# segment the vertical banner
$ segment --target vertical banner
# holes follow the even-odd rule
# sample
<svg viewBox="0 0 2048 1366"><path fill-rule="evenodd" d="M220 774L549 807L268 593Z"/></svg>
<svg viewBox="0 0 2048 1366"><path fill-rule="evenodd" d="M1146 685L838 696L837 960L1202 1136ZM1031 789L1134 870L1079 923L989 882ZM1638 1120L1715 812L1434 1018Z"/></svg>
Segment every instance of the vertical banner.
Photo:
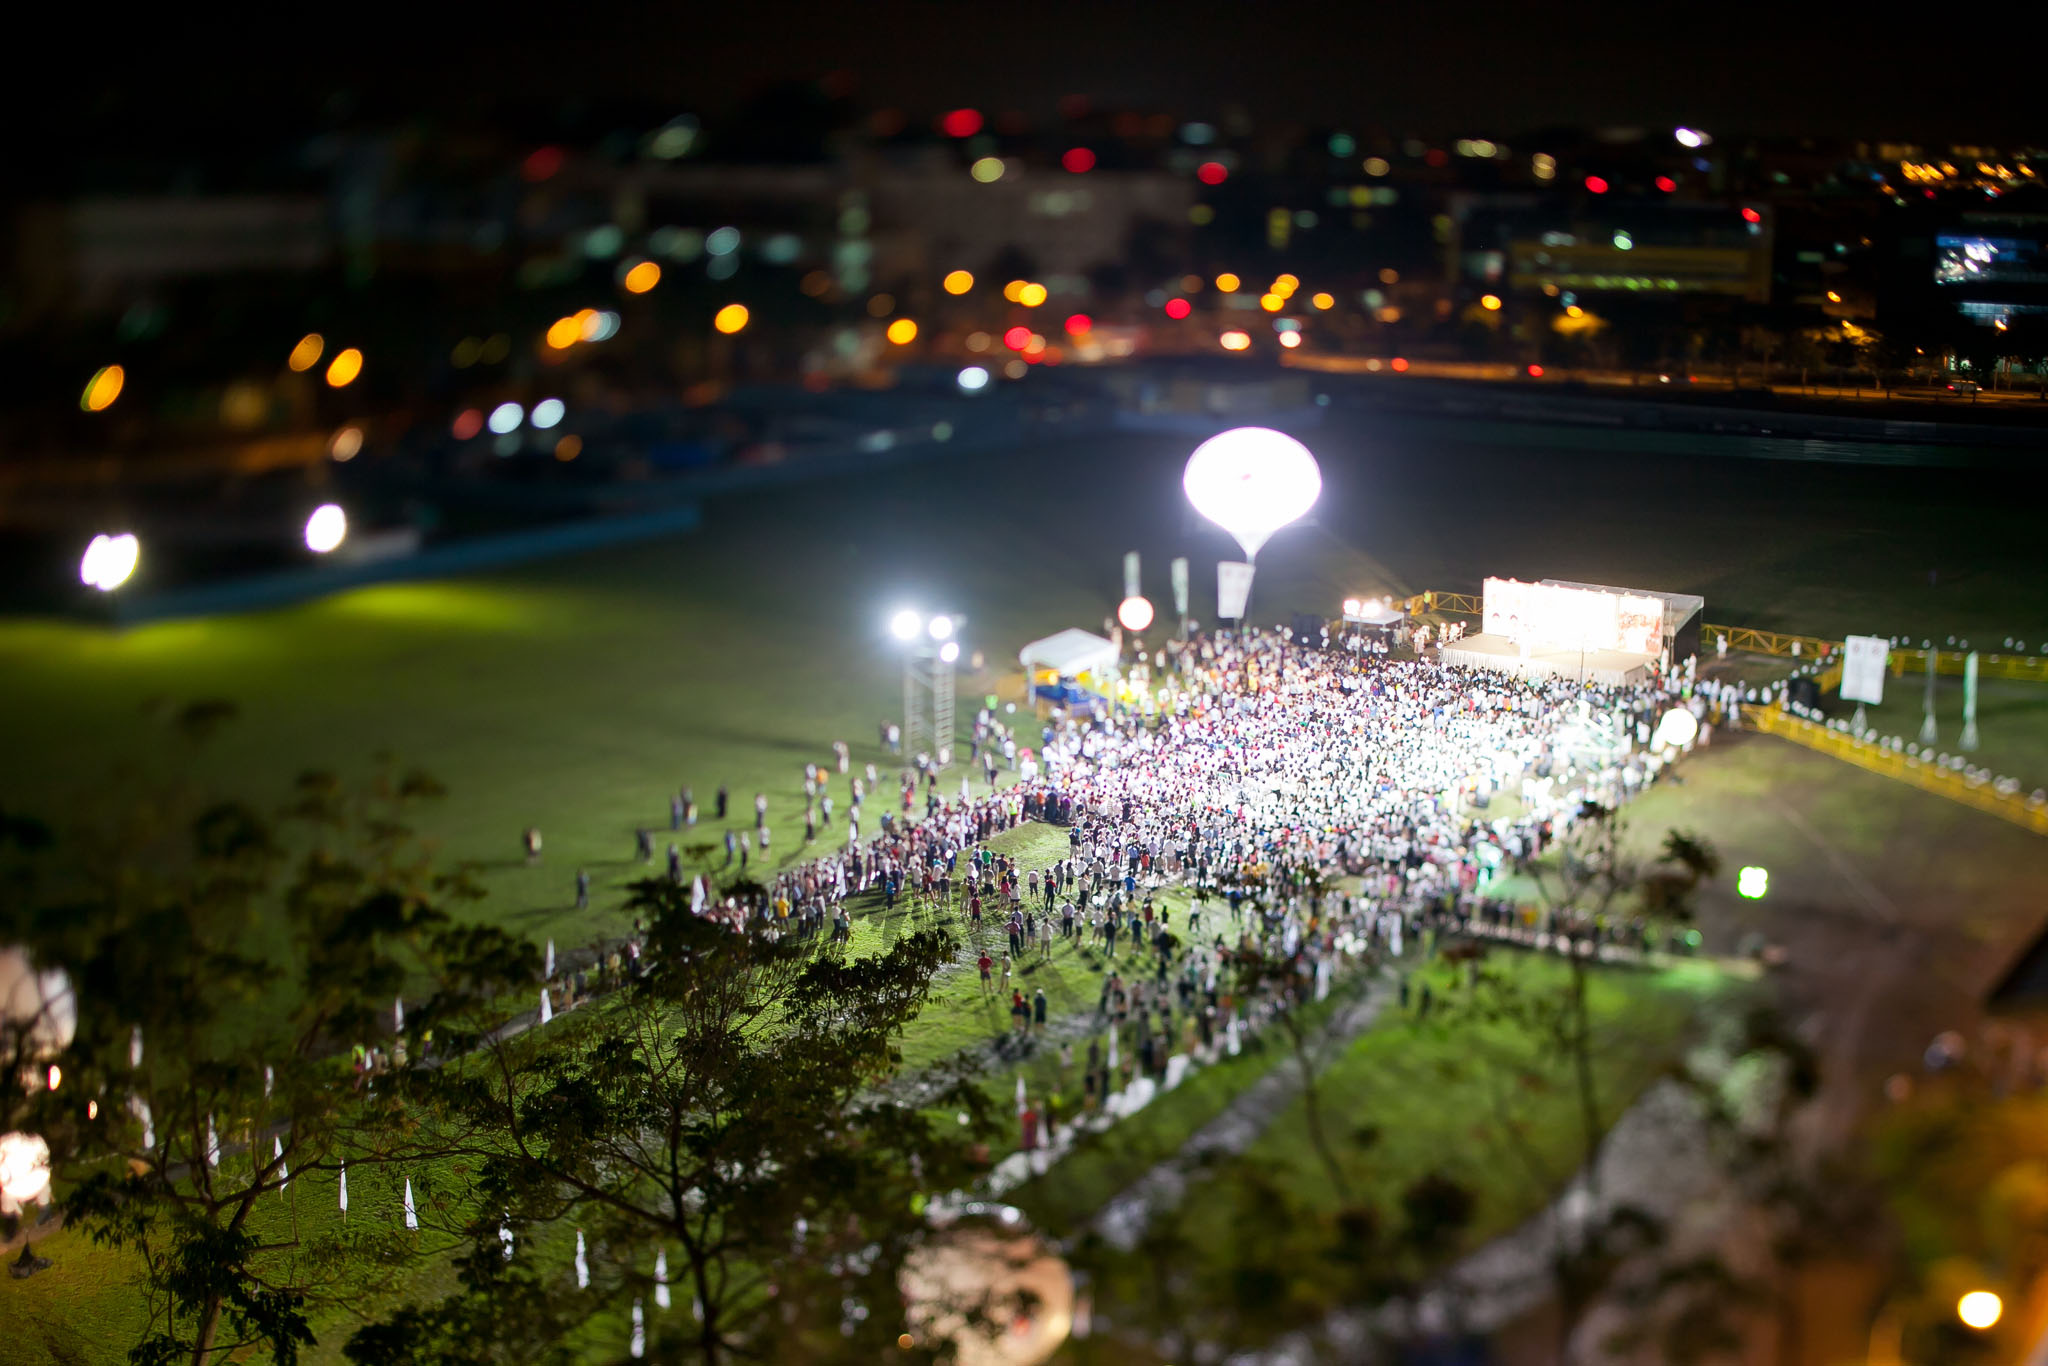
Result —
<svg viewBox="0 0 2048 1366"><path fill-rule="evenodd" d="M1189 561L1184 557L1176 557L1171 562L1172 588L1176 614L1184 618L1189 614Z"/></svg>
<svg viewBox="0 0 2048 1366"><path fill-rule="evenodd" d="M1888 661L1889 642L1886 638L1869 636L1849 636L1845 639L1840 695L1843 700L1875 705L1882 704L1884 677Z"/></svg>
<svg viewBox="0 0 2048 1366"><path fill-rule="evenodd" d="M1218 566L1218 617L1223 620L1241 620L1245 613L1253 578L1253 566L1247 562L1219 561Z"/></svg>
<svg viewBox="0 0 2048 1366"><path fill-rule="evenodd" d="M1133 550L1125 554L1123 562L1124 584L1124 597L1128 598L1141 596L1140 554Z"/></svg>
<svg viewBox="0 0 2048 1366"><path fill-rule="evenodd" d="M1935 715L1935 684L1937 664L1939 651L1930 646L1926 647L1925 658L1926 674L1925 681L1923 722L1917 741L1924 746L1935 744L1937 739L1937 729Z"/></svg>

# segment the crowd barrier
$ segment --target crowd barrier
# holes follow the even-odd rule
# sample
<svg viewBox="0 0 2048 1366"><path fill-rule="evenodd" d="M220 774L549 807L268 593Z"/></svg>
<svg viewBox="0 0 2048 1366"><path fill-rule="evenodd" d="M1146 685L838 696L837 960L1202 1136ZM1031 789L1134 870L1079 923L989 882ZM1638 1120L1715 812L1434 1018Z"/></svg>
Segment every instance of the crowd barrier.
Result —
<svg viewBox="0 0 2048 1366"><path fill-rule="evenodd" d="M1743 707L1743 722L1750 728L1784 738L1801 745L1993 815L2039 834L2048 834L2048 803L2030 794L2000 790L1992 778L1968 775L1932 761L1810 721L1774 707L1755 705Z"/></svg>

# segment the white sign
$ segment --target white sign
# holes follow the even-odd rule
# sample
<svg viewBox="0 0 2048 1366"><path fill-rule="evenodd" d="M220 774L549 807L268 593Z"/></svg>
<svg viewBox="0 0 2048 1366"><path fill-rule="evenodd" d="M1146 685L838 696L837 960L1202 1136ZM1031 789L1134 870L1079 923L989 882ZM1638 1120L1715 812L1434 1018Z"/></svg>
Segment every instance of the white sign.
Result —
<svg viewBox="0 0 2048 1366"><path fill-rule="evenodd" d="M1238 620L1244 616L1253 580L1253 565L1244 562L1220 561L1218 565L1218 617L1225 620Z"/></svg>
<svg viewBox="0 0 2048 1366"><path fill-rule="evenodd" d="M1133 598L1141 596L1140 557L1139 552L1133 551L1126 553L1123 558L1124 588L1124 598Z"/></svg>
<svg viewBox="0 0 2048 1366"><path fill-rule="evenodd" d="M1661 599L1488 577L1484 582L1484 632L1505 637L1528 649L1614 650L1646 655L1660 653L1664 608Z"/></svg>
<svg viewBox="0 0 2048 1366"><path fill-rule="evenodd" d="M1888 660L1889 642L1886 638L1866 636L1848 636L1844 643L1844 655L1840 694L1843 700L1875 704L1882 703L1884 677Z"/></svg>

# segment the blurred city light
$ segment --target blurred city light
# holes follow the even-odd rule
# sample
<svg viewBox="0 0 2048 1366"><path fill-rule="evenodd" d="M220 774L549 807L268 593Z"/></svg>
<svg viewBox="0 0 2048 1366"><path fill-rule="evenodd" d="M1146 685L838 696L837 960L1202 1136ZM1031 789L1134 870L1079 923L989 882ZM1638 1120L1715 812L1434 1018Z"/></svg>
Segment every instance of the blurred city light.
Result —
<svg viewBox="0 0 2048 1366"><path fill-rule="evenodd" d="M565 415L565 404L561 399L550 397L537 402L533 407L530 417L531 425L538 429L549 429L557 425Z"/></svg>
<svg viewBox="0 0 2048 1366"><path fill-rule="evenodd" d="M1246 332L1234 329L1223 332L1219 338L1219 343L1225 350L1234 351L1243 351L1249 349L1251 342L1251 338Z"/></svg>
<svg viewBox="0 0 2048 1366"><path fill-rule="evenodd" d="M1536 363L1531 363L1526 367L1528 376L1535 378L1539 378L1543 376L1544 372L1544 366Z"/></svg>
<svg viewBox="0 0 2048 1366"><path fill-rule="evenodd" d="M364 442L364 434L362 428L352 425L347 425L338 429L330 439L328 450L331 458L338 462L346 462L354 458L360 451Z"/></svg>
<svg viewBox="0 0 2048 1366"><path fill-rule="evenodd" d="M581 336L586 341L604 341L617 334L620 324L619 314L608 310L582 310L578 316L581 320Z"/></svg>
<svg viewBox="0 0 2048 1366"><path fill-rule="evenodd" d="M1489 312L1501 310L1502 306L1502 301L1498 295L1489 293L1482 296L1479 301L1482 308Z"/></svg>
<svg viewBox="0 0 2048 1366"><path fill-rule="evenodd" d="M746 327L749 319L749 312L745 305L734 303L721 307L714 316L713 325L717 331L724 334L734 334Z"/></svg>
<svg viewBox="0 0 2048 1366"><path fill-rule="evenodd" d="M1261 296L1259 303L1261 308L1268 312L1278 312L1285 306L1286 300L1282 295L1270 292Z"/></svg>
<svg viewBox="0 0 2048 1366"><path fill-rule="evenodd" d="M139 561L139 539L132 533L96 535L89 544L81 560L80 577L83 584L108 593L117 588L131 577Z"/></svg>
<svg viewBox="0 0 2048 1366"><path fill-rule="evenodd" d="M515 431L523 422L525 415L522 406L517 403L508 401L500 404L491 411L488 420L488 426L493 433L503 435Z"/></svg>
<svg viewBox="0 0 2048 1366"><path fill-rule="evenodd" d="M1699 148L1710 144L1712 139L1707 133L1688 127L1680 127L1674 130L1674 139L1683 146L1690 148Z"/></svg>
<svg viewBox="0 0 2048 1366"><path fill-rule="evenodd" d="M1096 157L1093 151L1083 146L1068 149L1062 156L1061 163L1064 169L1072 173L1080 174L1090 170L1096 165Z"/></svg>
<svg viewBox="0 0 2048 1366"><path fill-rule="evenodd" d="M1065 318L1064 327L1069 335L1077 338L1085 335L1091 331L1093 327L1092 319L1086 314L1077 313Z"/></svg>
<svg viewBox="0 0 2048 1366"><path fill-rule="evenodd" d="M1556 159L1548 153L1538 153L1531 157L1531 173L1537 180L1548 181L1555 177L1557 166Z"/></svg>
<svg viewBox="0 0 2048 1366"><path fill-rule="evenodd" d="M1280 294L1284 298L1289 298L1298 290L1300 282L1298 277L1290 273L1284 273L1275 278L1272 287L1272 292Z"/></svg>
<svg viewBox="0 0 2048 1366"><path fill-rule="evenodd" d="M295 372L305 372L318 362L324 352L324 339L320 333L308 333L294 345L288 357L288 367Z"/></svg>
<svg viewBox="0 0 2048 1366"><path fill-rule="evenodd" d="M1302 335L1295 331L1289 331L1278 334L1277 340L1283 348L1292 349L1299 347L1302 342Z"/></svg>
<svg viewBox="0 0 2048 1366"><path fill-rule="evenodd" d="M1395 357L1389 363L1390 368L1398 373L1405 372L1409 369L1409 363L1404 357Z"/></svg>
<svg viewBox="0 0 2048 1366"><path fill-rule="evenodd" d="M989 373L983 366L971 365L960 370L956 378L958 386L963 392L972 393L985 389L991 379Z"/></svg>
<svg viewBox="0 0 2048 1366"><path fill-rule="evenodd" d="M887 340L896 345L906 345L915 339L918 333L918 327L915 321L907 318L898 318L891 322L886 329Z"/></svg>
<svg viewBox="0 0 2048 1366"><path fill-rule="evenodd" d="M1221 292L1229 293L1238 290L1242 283L1239 276L1233 273L1225 272L1215 277L1215 287Z"/></svg>
<svg viewBox="0 0 2048 1366"><path fill-rule="evenodd" d="M1365 174L1372 177L1382 177L1388 174L1390 170L1390 163L1384 158L1377 156L1373 156L1365 159L1362 164L1362 168Z"/></svg>
<svg viewBox="0 0 2048 1366"><path fill-rule="evenodd" d="M1186 298L1175 298L1167 301L1164 306L1164 310L1168 317L1177 320L1184 319L1191 315L1192 304Z"/></svg>
<svg viewBox="0 0 2048 1366"><path fill-rule="evenodd" d="M940 124L941 130L948 136L960 139L969 137L980 131L983 125L983 117L978 111L966 108L952 110L941 117Z"/></svg>
<svg viewBox="0 0 2048 1366"><path fill-rule="evenodd" d="M1152 624L1156 612L1149 600L1141 596L1131 596L1122 600L1116 614L1119 624L1133 633L1142 632Z"/></svg>
<svg viewBox="0 0 2048 1366"><path fill-rule="evenodd" d="M579 435L567 434L558 440L554 449L554 456L558 461L566 463L575 460L581 451L583 443Z"/></svg>
<svg viewBox="0 0 2048 1366"><path fill-rule="evenodd" d="M451 425L452 433L457 440L470 440L483 430L484 416L480 409L471 408L464 410L458 414Z"/></svg>
<svg viewBox="0 0 2048 1366"><path fill-rule="evenodd" d="M890 618L889 627L890 633L898 640L907 642L917 637L923 629L923 622L919 614L915 610L906 608L898 611Z"/></svg>
<svg viewBox="0 0 2048 1366"><path fill-rule="evenodd" d="M1633 249L1634 243L1632 235L1624 230L1617 230L1612 235L1612 244L1617 250L1626 251Z"/></svg>
<svg viewBox="0 0 2048 1366"><path fill-rule="evenodd" d="M336 549L345 539L347 531L347 520L343 509L336 504L328 503L316 508L309 516L304 529L304 540L308 549L320 555Z"/></svg>
<svg viewBox="0 0 2048 1366"><path fill-rule="evenodd" d="M1676 181L1670 177L1661 175L1655 178L1654 184L1660 192L1669 193L1674 192L1676 188Z"/></svg>
<svg viewBox="0 0 2048 1366"><path fill-rule="evenodd" d="M1020 351L1024 350L1031 340L1032 334L1029 328L1019 325L1007 329L1003 335L1003 344L1011 350Z"/></svg>
<svg viewBox="0 0 2048 1366"><path fill-rule="evenodd" d="M546 331L545 340L548 346L557 350L564 350L572 346L582 338L582 323L574 316L566 316L556 320Z"/></svg>
<svg viewBox="0 0 2048 1366"><path fill-rule="evenodd" d="M939 614L932 617L927 626L927 632L933 640L944 640L951 637L955 628L955 622L951 617L944 614Z"/></svg>
<svg viewBox="0 0 2048 1366"><path fill-rule="evenodd" d="M1769 881L1768 869L1757 866L1745 866L1738 872L1737 889L1740 895L1748 899L1761 899L1767 894Z"/></svg>
<svg viewBox="0 0 2048 1366"><path fill-rule="evenodd" d="M1009 281L1005 286L1003 292L1005 300L1014 303L1019 302L1023 291L1029 282L1021 279Z"/></svg>
<svg viewBox="0 0 2048 1366"><path fill-rule="evenodd" d="M1609 188L1609 182L1600 176L1587 176L1584 181L1584 187L1590 192L1596 194L1605 194Z"/></svg>
<svg viewBox="0 0 2048 1366"><path fill-rule="evenodd" d="M1044 304L1048 296L1048 291L1045 285L1033 282L1025 284L1019 291L1017 302L1026 307L1036 307Z"/></svg>
<svg viewBox="0 0 2048 1366"><path fill-rule="evenodd" d="M993 183L1001 179L1005 173L1005 163L998 157L988 156L975 160L970 166L970 175L979 183Z"/></svg>
<svg viewBox="0 0 2048 1366"><path fill-rule="evenodd" d="M945 291L952 296L964 295L972 289L974 284L974 276L966 270L953 270L945 276L942 283Z"/></svg>
<svg viewBox="0 0 2048 1366"><path fill-rule="evenodd" d="M660 282L662 268L651 260L641 260L629 267L624 273L622 280L623 287L631 294L644 294L652 290Z"/></svg>
<svg viewBox="0 0 2048 1366"><path fill-rule="evenodd" d="M2003 1306L2000 1297L1991 1291L1975 1290L1961 1296L1957 1304L1957 1316L1965 1326L1980 1331L1988 1329L1996 1325L2002 1315Z"/></svg>
<svg viewBox="0 0 2048 1366"><path fill-rule="evenodd" d="M704 245L707 253L713 256L722 256L737 252L742 242L742 235L739 229L730 225L717 228L706 236Z"/></svg>
<svg viewBox="0 0 2048 1366"><path fill-rule="evenodd" d="M1319 311L1326 311L1333 307L1335 302L1334 296L1327 292L1318 292L1312 296L1310 301L1312 306Z"/></svg>
<svg viewBox="0 0 2048 1366"><path fill-rule="evenodd" d="M1760 211L1754 207L1746 206L1741 210L1741 216L1748 224L1760 224L1762 215Z"/></svg>
<svg viewBox="0 0 2048 1366"><path fill-rule="evenodd" d="M1213 186L1222 184L1228 177L1228 170L1221 162L1209 161L1201 164L1196 171L1196 177L1203 184Z"/></svg>
<svg viewBox="0 0 2048 1366"><path fill-rule="evenodd" d="M531 153L522 161L521 174L528 182L538 183L546 180L558 173L564 163L564 154L560 148L552 146L542 146Z"/></svg>
<svg viewBox="0 0 2048 1366"><path fill-rule="evenodd" d="M360 375L363 365L363 355L359 349L347 348L336 354L326 371L326 383L331 387L337 388L346 387Z"/></svg>
<svg viewBox="0 0 2048 1366"><path fill-rule="evenodd" d="M83 410L89 412L103 411L114 403L119 396L125 384L125 369L116 364L103 367L92 375L81 394L80 405Z"/></svg>

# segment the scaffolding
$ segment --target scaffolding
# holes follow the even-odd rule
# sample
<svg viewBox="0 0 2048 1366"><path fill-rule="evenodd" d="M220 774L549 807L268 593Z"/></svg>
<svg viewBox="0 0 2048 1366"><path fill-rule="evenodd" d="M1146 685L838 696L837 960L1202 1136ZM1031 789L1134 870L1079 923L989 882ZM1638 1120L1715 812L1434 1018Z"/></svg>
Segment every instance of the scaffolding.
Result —
<svg viewBox="0 0 2048 1366"><path fill-rule="evenodd" d="M906 653L904 681L904 742L906 755L929 755L934 767L942 769L950 764L956 737L954 664L939 646L917 646Z"/></svg>

